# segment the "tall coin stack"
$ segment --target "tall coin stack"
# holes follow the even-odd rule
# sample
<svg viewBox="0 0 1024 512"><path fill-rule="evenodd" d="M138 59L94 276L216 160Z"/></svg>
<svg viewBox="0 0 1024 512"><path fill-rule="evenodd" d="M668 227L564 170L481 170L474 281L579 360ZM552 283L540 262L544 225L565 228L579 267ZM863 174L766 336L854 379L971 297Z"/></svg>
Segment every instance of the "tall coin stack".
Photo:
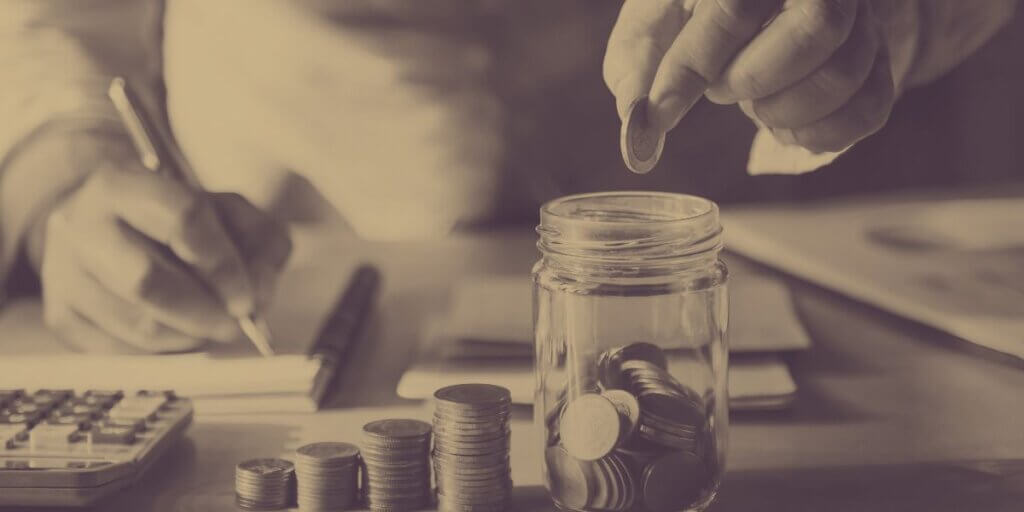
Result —
<svg viewBox="0 0 1024 512"><path fill-rule="evenodd" d="M549 490L561 509L581 510L625 511L637 506L648 512L669 512L700 507L714 492L712 486L719 471L713 417L713 395L705 398L670 375L665 353L654 344L640 342L603 352L597 360L598 392L581 394L572 398L561 394L545 418L549 434L545 458Z"/></svg>
<svg viewBox="0 0 1024 512"><path fill-rule="evenodd" d="M433 456L439 512L501 512L507 509L512 488L509 453L510 445L509 415L511 399L510 392L502 387L483 384L465 384L442 388L435 393L436 405L433 421L435 438Z"/></svg>
<svg viewBox="0 0 1024 512"><path fill-rule="evenodd" d="M330 511L341 510L351 507L355 502L358 492L359 448L352 444L341 442L321 442L305 445L297 449L295 455L295 467L297 479L297 501L300 509L312 511Z"/></svg>
<svg viewBox="0 0 1024 512"><path fill-rule="evenodd" d="M295 487L295 473L293 464L283 459L269 458L260 458L243 461L236 466L235 477L236 503L240 508L248 510L275 510L287 508L291 505Z"/></svg>
<svg viewBox="0 0 1024 512"><path fill-rule="evenodd" d="M394 512L418 510L429 506L431 497L430 462L429 456L431 435L431 426L426 422L408 419L386 419L367 423L363 428L363 458L364 464L363 491L367 506L371 511Z"/></svg>

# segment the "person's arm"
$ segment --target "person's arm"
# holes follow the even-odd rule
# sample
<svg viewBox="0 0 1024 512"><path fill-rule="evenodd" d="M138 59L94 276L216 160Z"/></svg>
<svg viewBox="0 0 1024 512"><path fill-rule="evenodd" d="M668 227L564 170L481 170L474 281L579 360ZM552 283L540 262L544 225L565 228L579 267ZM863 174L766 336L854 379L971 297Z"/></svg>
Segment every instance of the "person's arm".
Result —
<svg viewBox="0 0 1024 512"><path fill-rule="evenodd" d="M31 227L56 200L80 182L103 152L124 151L125 139L104 93L112 75L123 74L151 80L160 65L155 51L156 35L150 30L158 21L161 5L158 0L4 0L0 7L0 73L4 90L0 97L0 124L0 291L12 265L26 245Z"/></svg>
<svg viewBox="0 0 1024 512"><path fill-rule="evenodd" d="M883 1L875 3L879 10L891 9L904 3L914 5L913 9L908 7L896 23L890 24L890 38L900 37L893 32L904 29L904 24L912 23L915 14L921 27L916 44L916 51L907 71L903 85L904 89L922 85L935 79L951 70L973 53L1013 18L1017 0L994 0L974 1L952 0L919 0L915 2L893 2Z"/></svg>

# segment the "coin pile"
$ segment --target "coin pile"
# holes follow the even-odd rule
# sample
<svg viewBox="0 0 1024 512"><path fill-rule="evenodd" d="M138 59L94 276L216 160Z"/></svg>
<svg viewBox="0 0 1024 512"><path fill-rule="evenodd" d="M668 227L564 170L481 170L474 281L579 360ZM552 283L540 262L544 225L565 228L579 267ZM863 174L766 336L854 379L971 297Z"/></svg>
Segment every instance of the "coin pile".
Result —
<svg viewBox="0 0 1024 512"><path fill-rule="evenodd" d="M436 408L433 420L434 438L433 456L439 512L501 512L507 509L512 486L509 455L510 443L509 417L511 397L509 391L502 387L483 384L465 384L442 388L435 393Z"/></svg>
<svg viewBox="0 0 1024 512"><path fill-rule="evenodd" d="M340 510L352 506L358 494L359 448L352 444L341 442L318 442L299 447L295 453L295 467L297 479L297 503L302 510L321 511Z"/></svg>
<svg viewBox="0 0 1024 512"><path fill-rule="evenodd" d="M710 495L718 470L711 410L701 395L681 383L670 374L664 352L656 345L640 342L607 351L599 355L597 367L600 391L556 400L555 409L548 412L549 444L545 454L548 483L553 498L563 509L623 511L638 505L651 512L666 512L693 508Z"/></svg>
<svg viewBox="0 0 1024 512"><path fill-rule="evenodd" d="M363 428L363 461L364 465L363 492L367 506L371 511L392 512L423 509L429 505L431 500L430 457L431 426L426 422L408 419L386 419L367 423Z"/></svg>
<svg viewBox="0 0 1024 512"><path fill-rule="evenodd" d="M292 463L283 459L269 458L258 458L241 462L236 466L235 475L236 505L240 508L248 510L271 510L287 508L293 501L295 486L295 469Z"/></svg>

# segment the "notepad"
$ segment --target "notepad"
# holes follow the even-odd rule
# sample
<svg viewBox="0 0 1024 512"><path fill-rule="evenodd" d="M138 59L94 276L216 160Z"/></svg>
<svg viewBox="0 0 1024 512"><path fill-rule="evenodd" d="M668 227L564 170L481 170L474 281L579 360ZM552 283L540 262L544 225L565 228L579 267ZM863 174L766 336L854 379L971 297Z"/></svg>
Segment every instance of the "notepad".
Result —
<svg viewBox="0 0 1024 512"><path fill-rule="evenodd" d="M192 399L196 412L203 415L254 412L310 412L317 409L309 395L319 363L307 357L307 352L352 272L353 265L315 259L308 251L294 255L280 283L277 298L266 316L271 328L276 356L263 358L251 344L240 340L231 344L209 344L203 352L153 355L115 355L72 352L52 333L41 325L42 307L38 301L16 301L5 304L0 320L0 387L56 387L80 390L95 389L172 389Z"/></svg>
<svg viewBox="0 0 1024 512"><path fill-rule="evenodd" d="M396 390L401 397L413 399L428 398L434 390L447 385L472 382L487 382L509 387L514 402L528 404L532 402L535 382L532 367L533 347L531 282L528 276L492 276L469 277L454 284L450 308L447 315L435 319L428 328L416 363L403 374ZM809 348L810 340L796 316L787 287L773 275L743 260L733 259L728 262L733 277L730 282L730 371L728 383L731 409L780 409L792 404L797 387L779 353Z"/></svg>

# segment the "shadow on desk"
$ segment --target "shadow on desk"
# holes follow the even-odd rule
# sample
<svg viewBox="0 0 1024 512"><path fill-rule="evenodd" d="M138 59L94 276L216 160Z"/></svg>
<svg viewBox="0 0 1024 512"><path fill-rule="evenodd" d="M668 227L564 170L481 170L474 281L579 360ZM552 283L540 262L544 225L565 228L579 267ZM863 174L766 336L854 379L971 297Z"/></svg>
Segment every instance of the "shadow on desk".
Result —
<svg viewBox="0 0 1024 512"><path fill-rule="evenodd" d="M1024 459L955 464L942 463L884 466L864 466L840 468L733 472L728 474L712 512L754 511L765 512L835 512L890 511L909 512L918 511L941 512L985 511L990 512L1019 511L1024 500Z"/></svg>
<svg viewBox="0 0 1024 512"><path fill-rule="evenodd" d="M1019 512L1024 498L1024 460L1013 460L953 463L747 471L729 472L711 512L860 512L868 510L875 512L897 511L960 512L966 511ZM235 510L230 468L232 461L228 460L219 478L204 479L188 478L190 485L176 485L180 493L154 492L161 495L155 502L143 498L139 488L114 501L132 500L135 504L129 509L140 512L150 510L162 512L210 512ZM556 512L544 488L539 486L516 487L510 512ZM110 503L97 510L111 510ZM66 511L82 509L58 509Z"/></svg>

